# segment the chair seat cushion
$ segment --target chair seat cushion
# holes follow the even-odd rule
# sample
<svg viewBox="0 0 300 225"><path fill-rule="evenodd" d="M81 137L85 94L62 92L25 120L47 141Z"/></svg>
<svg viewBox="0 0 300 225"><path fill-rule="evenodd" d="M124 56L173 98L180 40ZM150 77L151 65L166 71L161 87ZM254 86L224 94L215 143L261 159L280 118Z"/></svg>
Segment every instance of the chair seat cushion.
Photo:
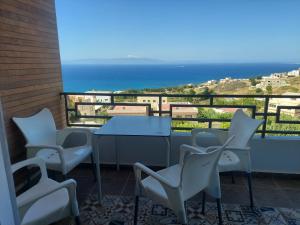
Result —
<svg viewBox="0 0 300 225"><path fill-rule="evenodd" d="M237 169L240 163L240 159L239 158L234 152L228 150L224 150L222 154L219 161L219 170L220 172L233 171Z"/></svg>
<svg viewBox="0 0 300 225"><path fill-rule="evenodd" d="M92 150L91 146L82 146L80 147L70 148L66 148L63 150L64 154L64 158L66 163L66 173L67 173L75 167L91 154ZM58 171L62 171L61 162L58 152L56 150L44 148L37 152L36 156L43 159L46 163L48 169L50 169Z"/></svg>
<svg viewBox="0 0 300 225"><path fill-rule="evenodd" d="M150 176L148 176L148 177L142 180L141 182L144 189L147 194L150 197L154 200L158 202L163 204L167 204L168 200L167 195L162 185L154 178ZM178 164L175 165L162 170L156 172L159 174L175 186L179 184L180 180L181 166Z"/></svg>
<svg viewBox="0 0 300 225"><path fill-rule="evenodd" d="M44 197L35 202L27 211L23 219L21 224L24 225L47 224L57 221L63 218L66 213L66 210L69 211L68 207L69 205L69 197L67 189L63 188ZM57 182L47 178L46 182L39 183L23 193L17 197L17 202L19 203L22 201L30 200L31 199L38 194L46 191L53 187L57 186L58 184Z"/></svg>

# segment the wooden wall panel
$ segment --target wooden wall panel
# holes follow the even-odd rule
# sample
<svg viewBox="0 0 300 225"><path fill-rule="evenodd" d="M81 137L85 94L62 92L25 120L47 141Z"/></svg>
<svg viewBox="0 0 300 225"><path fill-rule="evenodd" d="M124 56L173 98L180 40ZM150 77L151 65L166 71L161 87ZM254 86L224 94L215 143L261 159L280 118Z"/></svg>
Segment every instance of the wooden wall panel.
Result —
<svg viewBox="0 0 300 225"><path fill-rule="evenodd" d="M4 111L5 122L11 158L13 162L17 161L25 157L24 140L20 132L14 124L11 119L14 116L22 117L31 115L46 107L52 111L58 128L65 126L65 118L64 113L63 100L59 95L62 90L61 68L59 50L55 8L55 0L0 0L0 95Z"/></svg>

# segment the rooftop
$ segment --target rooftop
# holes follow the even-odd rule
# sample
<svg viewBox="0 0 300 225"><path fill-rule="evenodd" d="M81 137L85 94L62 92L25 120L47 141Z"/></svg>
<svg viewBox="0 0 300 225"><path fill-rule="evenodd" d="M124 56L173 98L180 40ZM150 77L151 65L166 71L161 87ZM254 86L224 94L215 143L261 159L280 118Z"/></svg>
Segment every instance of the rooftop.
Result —
<svg viewBox="0 0 300 225"><path fill-rule="evenodd" d="M115 106L111 109L107 110L108 115L134 115L136 114L147 115L147 106L123 106L117 105L119 106Z"/></svg>

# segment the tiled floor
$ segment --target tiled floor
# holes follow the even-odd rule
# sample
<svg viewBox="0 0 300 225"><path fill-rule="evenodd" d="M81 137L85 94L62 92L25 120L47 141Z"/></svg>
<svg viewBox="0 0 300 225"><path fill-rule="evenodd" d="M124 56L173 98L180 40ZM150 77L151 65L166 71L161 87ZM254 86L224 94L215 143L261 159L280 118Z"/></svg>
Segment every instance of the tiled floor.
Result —
<svg viewBox="0 0 300 225"><path fill-rule="evenodd" d="M300 177L279 175L253 174L253 191L255 204L259 206L285 207L290 208L300 208ZM118 172L112 167L105 167L101 169L103 195L134 195L134 186L135 182L132 168L129 167L123 168ZM221 175L222 187L222 202L227 203L248 204L249 200L248 194L247 181L242 174L235 174L235 184L232 184L230 175L225 174ZM68 176L77 180L78 185L77 192L79 202L81 205L89 194L96 191L96 186L91 169L86 167L79 167ZM194 197L200 200L201 195Z"/></svg>

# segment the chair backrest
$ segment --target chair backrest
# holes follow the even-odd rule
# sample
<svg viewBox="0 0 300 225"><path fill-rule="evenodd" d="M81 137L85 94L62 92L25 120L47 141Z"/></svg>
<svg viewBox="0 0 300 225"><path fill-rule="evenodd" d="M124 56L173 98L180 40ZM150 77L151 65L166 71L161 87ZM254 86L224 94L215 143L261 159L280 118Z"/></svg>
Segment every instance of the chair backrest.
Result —
<svg viewBox="0 0 300 225"><path fill-rule="evenodd" d="M249 141L252 137L258 128L263 122L263 120L259 120L251 118L244 113L242 109L238 109L235 113L231 121L231 125L228 132L228 136L235 136L230 145L230 146L239 148L243 148L247 146Z"/></svg>
<svg viewBox="0 0 300 225"><path fill-rule="evenodd" d="M34 145L56 145L56 127L54 119L49 109L45 108L39 112L32 116L24 118L18 118L14 117L13 120L19 128L25 137L27 142L28 143Z"/></svg>
<svg viewBox="0 0 300 225"><path fill-rule="evenodd" d="M183 161L183 166L181 174L181 184L183 199L187 199L195 195L208 186L211 180L211 176L218 174L217 169L219 159L222 152L225 148L233 139L233 137L230 137L223 146L216 146L208 147L204 153L191 153L186 155Z"/></svg>

